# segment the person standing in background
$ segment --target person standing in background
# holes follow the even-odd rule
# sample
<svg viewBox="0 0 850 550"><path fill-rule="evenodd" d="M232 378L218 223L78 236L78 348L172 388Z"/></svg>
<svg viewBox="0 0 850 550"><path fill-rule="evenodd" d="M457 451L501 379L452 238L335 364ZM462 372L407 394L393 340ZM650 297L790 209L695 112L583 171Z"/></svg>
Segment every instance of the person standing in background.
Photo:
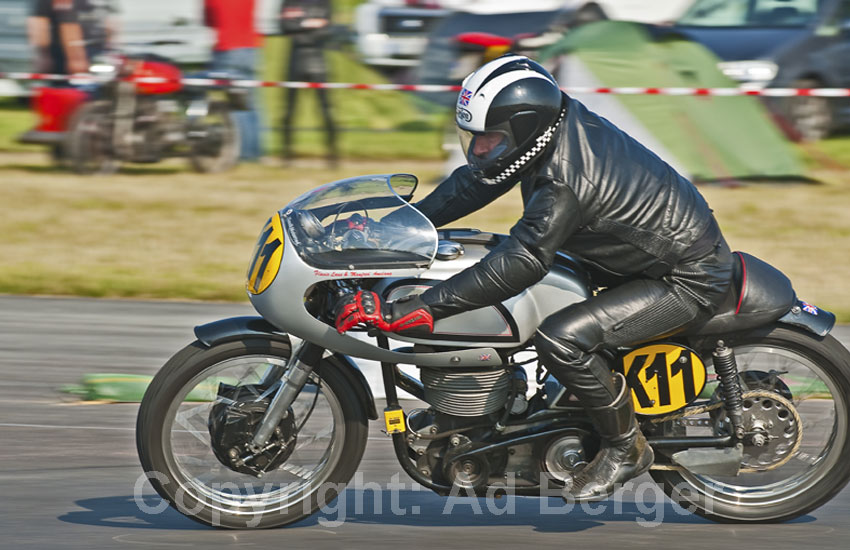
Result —
<svg viewBox="0 0 850 550"><path fill-rule="evenodd" d="M101 54L112 45L115 35L116 24L113 16L115 11L112 0L32 0L32 13L27 22L29 40L35 51L34 71L61 74L70 74L87 72L94 56Z"/></svg>
<svg viewBox="0 0 850 550"><path fill-rule="evenodd" d="M230 78L243 79L255 79L257 71L257 53L262 40L255 28L254 20L255 8L255 0L204 0L204 24L216 30L217 38L214 48L211 69L216 72L226 72ZM241 143L240 160L255 161L262 157L261 122L257 89L250 89L248 93L248 110L234 112L233 116L239 130Z"/></svg>
<svg viewBox="0 0 850 550"><path fill-rule="evenodd" d="M324 55L324 46L329 37L331 18L331 0L283 0L280 13L280 25L282 33L291 37L291 44L288 60L288 73L285 80L292 81L323 82L328 81L326 61ZM318 88L317 92L326 131L327 157L330 165L335 167L338 162L338 155L335 124L332 117L328 89ZM285 92L286 109L283 120L283 158L287 162L293 158L292 141L293 122L296 109L297 88L287 88Z"/></svg>

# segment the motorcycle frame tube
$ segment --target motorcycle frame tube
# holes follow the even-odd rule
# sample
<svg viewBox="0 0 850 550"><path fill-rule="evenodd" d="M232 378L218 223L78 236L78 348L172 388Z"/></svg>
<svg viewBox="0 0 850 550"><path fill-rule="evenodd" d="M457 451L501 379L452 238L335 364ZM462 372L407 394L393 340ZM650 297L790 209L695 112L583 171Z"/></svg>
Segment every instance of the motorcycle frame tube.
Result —
<svg viewBox="0 0 850 550"><path fill-rule="evenodd" d="M431 479L420 472L408 456L408 448L406 440L408 431L392 433L393 445L397 460L404 471L415 481L421 485L443 496L450 494L452 487L436 483ZM387 409L400 408L396 391L397 383L395 375L398 369L396 364L381 361L382 376L386 394ZM378 336L378 345L384 349L388 349L389 345L387 336Z"/></svg>
<svg viewBox="0 0 850 550"><path fill-rule="evenodd" d="M734 447L738 441L729 435L724 436L712 437L661 437L647 438L647 442L654 448L658 449L673 450L686 450L690 448L723 447Z"/></svg>

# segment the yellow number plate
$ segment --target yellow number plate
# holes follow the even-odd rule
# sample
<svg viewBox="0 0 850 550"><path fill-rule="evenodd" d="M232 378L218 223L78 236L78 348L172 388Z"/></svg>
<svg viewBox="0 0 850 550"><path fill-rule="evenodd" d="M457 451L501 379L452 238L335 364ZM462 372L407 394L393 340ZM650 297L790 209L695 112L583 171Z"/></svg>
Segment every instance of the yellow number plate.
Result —
<svg viewBox="0 0 850 550"><path fill-rule="evenodd" d="M249 293L260 294L273 282L279 270L283 252L284 237L279 214L275 213L266 223L254 249L253 258L247 273L247 281L246 286Z"/></svg>
<svg viewBox="0 0 850 550"><path fill-rule="evenodd" d="M386 430L388 434L398 433L402 433L406 431L403 409L398 408L396 409L385 409L384 411Z"/></svg>
<svg viewBox="0 0 850 550"><path fill-rule="evenodd" d="M701 393L706 381L706 368L697 354L688 348L673 344L658 344L640 348L631 352L623 358L623 372L632 391L636 413L646 415L657 415L670 413L684 407L695 399Z"/></svg>

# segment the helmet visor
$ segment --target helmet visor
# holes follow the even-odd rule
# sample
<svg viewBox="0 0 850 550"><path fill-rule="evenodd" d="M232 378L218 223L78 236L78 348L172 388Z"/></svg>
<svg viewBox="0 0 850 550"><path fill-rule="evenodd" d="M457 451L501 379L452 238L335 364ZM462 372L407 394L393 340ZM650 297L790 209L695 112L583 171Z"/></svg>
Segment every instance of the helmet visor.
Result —
<svg viewBox="0 0 850 550"><path fill-rule="evenodd" d="M484 170L506 156L514 147L513 141L509 133L503 130L498 130L483 132L473 132L458 128L461 146L465 157L470 167Z"/></svg>

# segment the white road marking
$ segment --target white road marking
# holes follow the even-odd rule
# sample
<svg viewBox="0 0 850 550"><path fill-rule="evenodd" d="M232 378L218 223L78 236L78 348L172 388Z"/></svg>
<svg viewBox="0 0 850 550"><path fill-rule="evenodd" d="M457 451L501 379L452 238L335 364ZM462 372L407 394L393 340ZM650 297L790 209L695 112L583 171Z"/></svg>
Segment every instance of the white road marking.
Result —
<svg viewBox="0 0 850 550"><path fill-rule="evenodd" d="M101 430L135 431L135 428L127 427L86 426L49 425L39 424L11 423L0 423L0 427L25 428L58 429L78 429ZM367 440L374 441L386 441L391 442L390 437L368 437Z"/></svg>

